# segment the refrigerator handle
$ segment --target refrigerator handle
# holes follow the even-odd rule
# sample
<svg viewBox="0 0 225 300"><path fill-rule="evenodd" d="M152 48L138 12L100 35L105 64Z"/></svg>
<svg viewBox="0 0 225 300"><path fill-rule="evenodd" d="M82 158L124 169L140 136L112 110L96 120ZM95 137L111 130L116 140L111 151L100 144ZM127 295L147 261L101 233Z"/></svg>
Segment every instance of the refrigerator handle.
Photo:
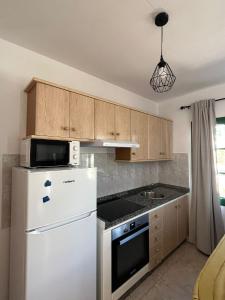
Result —
<svg viewBox="0 0 225 300"><path fill-rule="evenodd" d="M63 226L67 225L74 222L82 220L91 216L92 214L93 213L97 211L92 211L87 213L86 213L77 217L74 217L66 220L62 222L58 222L54 224L49 225L34 229L30 230L27 230L26 233L33 234L40 234L47 231Z"/></svg>

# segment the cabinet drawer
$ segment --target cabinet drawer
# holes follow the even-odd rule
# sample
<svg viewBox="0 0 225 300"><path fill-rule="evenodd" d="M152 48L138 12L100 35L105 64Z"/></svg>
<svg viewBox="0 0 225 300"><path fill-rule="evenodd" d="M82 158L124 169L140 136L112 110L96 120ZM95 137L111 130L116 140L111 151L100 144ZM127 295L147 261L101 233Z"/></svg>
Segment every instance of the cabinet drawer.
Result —
<svg viewBox="0 0 225 300"><path fill-rule="evenodd" d="M163 243L159 242L158 243L153 246L153 245L151 246L150 244L150 257L153 256L155 256L157 254L162 253L162 244Z"/></svg>
<svg viewBox="0 0 225 300"><path fill-rule="evenodd" d="M152 255L152 257L150 252L150 270L154 269L158 264L159 266L159 264L162 260L162 253L158 252L160 253L155 254L157 255Z"/></svg>
<svg viewBox="0 0 225 300"><path fill-rule="evenodd" d="M159 219L152 224L150 224L150 228L151 234L156 234L154 233L158 232L162 230L162 220Z"/></svg>
<svg viewBox="0 0 225 300"><path fill-rule="evenodd" d="M157 231L153 233L150 232L150 248L151 248L158 244L158 243L162 243L163 238L162 237L162 231Z"/></svg>
<svg viewBox="0 0 225 300"><path fill-rule="evenodd" d="M150 224L154 224L155 222L162 221L163 219L163 209L160 209L156 210L152 212L151 211L149 215L150 219Z"/></svg>

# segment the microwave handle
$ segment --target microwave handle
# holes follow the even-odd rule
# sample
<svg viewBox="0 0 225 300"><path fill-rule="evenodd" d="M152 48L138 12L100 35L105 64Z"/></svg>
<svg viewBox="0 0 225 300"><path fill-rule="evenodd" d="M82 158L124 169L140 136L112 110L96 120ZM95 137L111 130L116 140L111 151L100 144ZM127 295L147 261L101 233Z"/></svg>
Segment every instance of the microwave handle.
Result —
<svg viewBox="0 0 225 300"><path fill-rule="evenodd" d="M119 245L122 245L126 243L132 239L138 236L148 230L149 230L149 225L146 226L134 233L125 238L119 242Z"/></svg>

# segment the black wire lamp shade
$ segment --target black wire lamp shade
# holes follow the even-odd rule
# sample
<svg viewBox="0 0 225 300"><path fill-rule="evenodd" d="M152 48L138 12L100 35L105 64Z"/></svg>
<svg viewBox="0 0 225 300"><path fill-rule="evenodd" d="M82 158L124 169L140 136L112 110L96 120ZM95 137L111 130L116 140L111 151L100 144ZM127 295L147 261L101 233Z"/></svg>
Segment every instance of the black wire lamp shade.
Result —
<svg viewBox="0 0 225 300"><path fill-rule="evenodd" d="M161 27L161 56L160 61L157 65L150 80L150 84L155 92L160 93L166 92L170 90L174 84L177 77L173 74L172 70L169 65L164 59L162 54L163 36L163 27L168 21L168 14L164 12L163 12L159 14L158 14L155 19L155 23L156 25Z"/></svg>
<svg viewBox="0 0 225 300"><path fill-rule="evenodd" d="M173 73L168 63L164 61L163 57L162 55L160 61L157 65L152 76L151 81L150 79L150 84L155 92L162 93L170 90L174 84L176 77Z"/></svg>

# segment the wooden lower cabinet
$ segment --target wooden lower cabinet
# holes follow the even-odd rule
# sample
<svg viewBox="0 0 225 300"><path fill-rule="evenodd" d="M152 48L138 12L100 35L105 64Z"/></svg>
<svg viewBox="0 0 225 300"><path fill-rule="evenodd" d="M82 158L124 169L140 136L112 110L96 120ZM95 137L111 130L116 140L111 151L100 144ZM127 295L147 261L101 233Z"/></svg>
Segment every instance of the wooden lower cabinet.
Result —
<svg viewBox="0 0 225 300"><path fill-rule="evenodd" d="M150 226L149 233L149 253L150 261L149 265L151 271L153 269L162 261L163 257L163 225L164 207L161 207L149 213L149 222Z"/></svg>
<svg viewBox="0 0 225 300"><path fill-rule="evenodd" d="M158 208L152 212L149 213L149 222L150 226L149 231L149 244L150 262L149 264L150 270L154 269L162 260L187 238L188 234L188 196L186 195L174 201L168 203L163 206Z"/></svg>
<svg viewBox="0 0 225 300"><path fill-rule="evenodd" d="M178 222L177 201L173 201L173 202L167 204L164 208L164 221L163 240L163 245L164 243L163 252L163 256L165 257L177 247L177 234Z"/></svg>
<svg viewBox="0 0 225 300"><path fill-rule="evenodd" d="M182 243L187 237L188 235L188 219L189 213L188 196L185 196L177 200L178 210L178 244Z"/></svg>

